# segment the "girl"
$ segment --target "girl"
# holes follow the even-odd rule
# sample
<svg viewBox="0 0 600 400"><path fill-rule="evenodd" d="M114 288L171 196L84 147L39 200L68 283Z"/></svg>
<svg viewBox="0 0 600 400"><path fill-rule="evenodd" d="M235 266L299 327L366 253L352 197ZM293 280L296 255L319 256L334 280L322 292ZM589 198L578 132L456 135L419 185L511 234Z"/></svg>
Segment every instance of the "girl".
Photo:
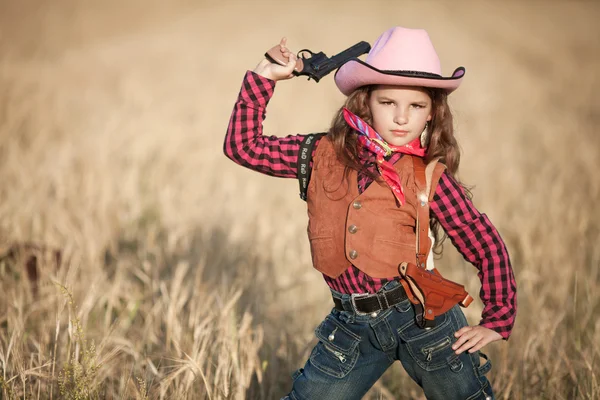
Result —
<svg viewBox="0 0 600 400"><path fill-rule="evenodd" d="M352 58L335 73L336 85L347 98L326 135L316 139L311 155L312 171L307 191L308 233L314 267L321 272L332 293L334 308L314 332L319 340L304 367L293 373L293 387L286 399L360 399L395 360L400 360L410 377L422 387L427 399L493 399L492 388L485 375L492 365L479 350L490 342L508 338L513 327L516 311L516 287L507 250L500 236L485 214L478 213L455 176L460 161L447 96L461 84L466 69L460 67L449 77L442 77L439 59L426 31L396 27L382 33L364 61ZM461 254L477 268L482 285L480 294L484 307L480 324L470 327L458 305L436 317L433 329L422 329L415 322L415 312L402 284L397 265L403 261L414 261L416 252L416 222L419 204L428 206L433 228L441 226ZM295 178L299 175L299 154L305 135L294 135L283 138L262 135L262 122L276 82L291 78L297 57L286 48L285 38L280 41L280 49L289 62L284 66L262 60L254 70L247 72L231 118L224 145L224 153L236 163L272 176ZM431 179L429 197L417 197L416 165L427 163Z"/></svg>

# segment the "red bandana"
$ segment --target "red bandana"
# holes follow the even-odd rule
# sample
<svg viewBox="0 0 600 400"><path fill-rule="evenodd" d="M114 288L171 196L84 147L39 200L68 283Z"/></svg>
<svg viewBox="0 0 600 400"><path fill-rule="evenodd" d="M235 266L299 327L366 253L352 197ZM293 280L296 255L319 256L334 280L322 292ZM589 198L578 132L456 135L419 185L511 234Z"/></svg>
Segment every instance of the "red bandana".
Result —
<svg viewBox="0 0 600 400"><path fill-rule="evenodd" d="M419 137L404 146L396 146L386 143L380 135L369 125L366 122L346 108L343 108L344 118L348 125L358 133L358 141L364 148L376 155L377 165L378 170L381 176L391 189L400 205L404 204L405 198L399 176L393 165L384 158L396 152L424 157L426 149L421 147Z"/></svg>

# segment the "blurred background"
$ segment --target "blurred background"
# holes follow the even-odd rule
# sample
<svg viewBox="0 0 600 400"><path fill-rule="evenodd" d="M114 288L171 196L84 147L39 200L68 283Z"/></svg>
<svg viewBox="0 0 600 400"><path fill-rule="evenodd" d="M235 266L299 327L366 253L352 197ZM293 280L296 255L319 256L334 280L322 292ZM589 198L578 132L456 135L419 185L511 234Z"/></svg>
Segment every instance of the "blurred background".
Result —
<svg viewBox="0 0 600 400"><path fill-rule="evenodd" d="M518 285L518 317L511 339L486 347L494 366L489 376L499 399L600 399L600 182L596 174L600 166L600 100L599 1L355 1L303 2L190 0L150 1L0 0L0 394L0 398L157 398L276 399L291 388L291 372L302 366L316 341L313 330L333 306L325 282L310 264L305 205L298 197L297 181L265 177L236 165L222 155L223 138L244 74L261 60L263 53L286 35L290 49L322 51L331 56L362 40L372 43L385 30L395 25L427 29L441 59L445 76L461 65L468 71L460 89L450 96L462 153L459 178L472 189L476 206L490 217L508 246ZM326 130L345 97L336 89L332 74L317 84L302 77L278 83L267 113L265 133L280 136ZM421 399L423 394L396 363L368 394L369 399ZM448 240L437 266L446 277L464 283L475 298L480 286L474 267L461 259ZM482 305L478 300L465 311L471 324L479 321Z"/></svg>

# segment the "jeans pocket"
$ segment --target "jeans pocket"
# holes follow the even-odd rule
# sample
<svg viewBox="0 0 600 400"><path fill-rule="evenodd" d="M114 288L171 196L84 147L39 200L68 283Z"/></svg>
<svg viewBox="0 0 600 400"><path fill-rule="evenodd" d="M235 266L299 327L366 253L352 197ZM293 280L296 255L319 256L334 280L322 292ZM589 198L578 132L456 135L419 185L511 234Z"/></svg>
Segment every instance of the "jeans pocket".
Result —
<svg viewBox="0 0 600 400"><path fill-rule="evenodd" d="M315 333L319 341L311 353L309 360L316 368L328 375L337 378L343 378L355 367L359 354L358 346L361 340L359 336L351 331L329 314L322 323L316 328Z"/></svg>
<svg viewBox="0 0 600 400"><path fill-rule="evenodd" d="M449 318L444 314L436 318L436 326L430 330L425 330L415 326L404 330L398 333L406 343L407 350L415 362L422 368L428 371L436 370L450 365L453 368L460 369L461 365L453 366L451 364L457 357L451 346L455 342L453 328Z"/></svg>

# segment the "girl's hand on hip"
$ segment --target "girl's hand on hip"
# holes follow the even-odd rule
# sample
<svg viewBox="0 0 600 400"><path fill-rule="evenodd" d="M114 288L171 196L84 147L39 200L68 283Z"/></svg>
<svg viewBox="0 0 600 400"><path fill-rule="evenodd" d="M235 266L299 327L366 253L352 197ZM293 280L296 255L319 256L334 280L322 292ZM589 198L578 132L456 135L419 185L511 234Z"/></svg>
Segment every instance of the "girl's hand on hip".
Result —
<svg viewBox="0 0 600 400"><path fill-rule="evenodd" d="M298 57L287 49L286 44L287 39L283 37L279 44L284 57L288 57L288 62L285 66L270 62L270 61L265 58L259 63L253 71L254 72L266 78L276 81L289 79L295 76L292 74Z"/></svg>
<svg viewBox="0 0 600 400"><path fill-rule="evenodd" d="M456 354L460 354L467 350L471 353L479 350L490 342L501 340L502 336L498 333L488 328L478 325L476 326L466 326L455 332L455 336L459 339L454 343L452 347Z"/></svg>

